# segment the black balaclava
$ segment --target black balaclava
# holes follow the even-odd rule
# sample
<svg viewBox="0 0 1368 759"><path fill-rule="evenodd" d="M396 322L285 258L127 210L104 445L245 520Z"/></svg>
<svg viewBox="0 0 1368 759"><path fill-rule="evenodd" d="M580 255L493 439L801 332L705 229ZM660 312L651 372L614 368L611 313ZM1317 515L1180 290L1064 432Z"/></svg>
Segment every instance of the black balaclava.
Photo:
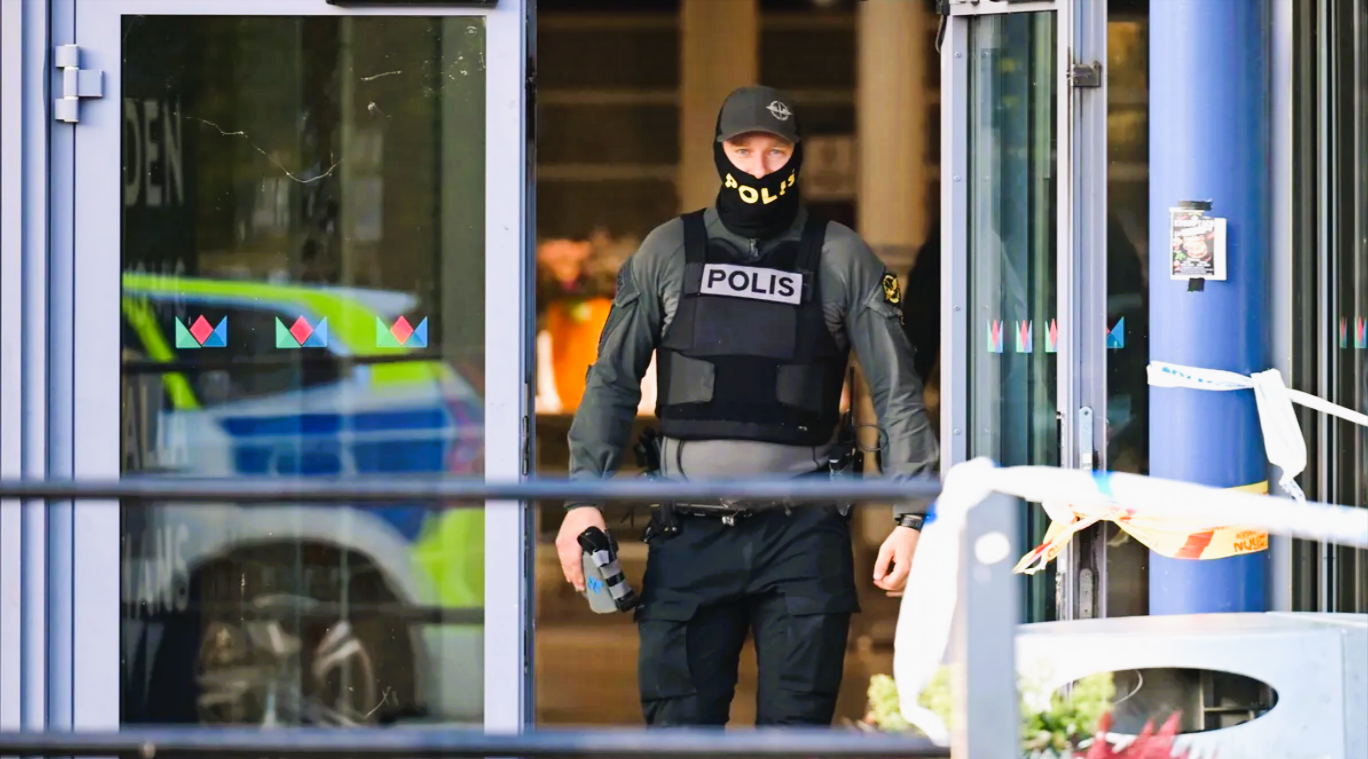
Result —
<svg viewBox="0 0 1368 759"><path fill-rule="evenodd" d="M722 182L716 204L721 221L732 232L750 239L769 239L780 236L792 226L800 207L798 180L803 160L803 145L793 109L783 94L769 88L749 87L734 91L719 113L714 142L714 162ZM782 136L794 143L794 151L784 167L762 178L757 178L737 168L727 157L723 145L723 136L732 137L747 131L763 131Z"/></svg>
<svg viewBox="0 0 1368 759"><path fill-rule="evenodd" d="M735 167L727 157L721 142L716 142L714 148L714 160L723 184L717 197L717 209L722 222L732 232L750 239L767 239L779 236L791 227L799 211L800 199L797 181L803 158L803 143L797 144L790 159L783 168L759 179Z"/></svg>

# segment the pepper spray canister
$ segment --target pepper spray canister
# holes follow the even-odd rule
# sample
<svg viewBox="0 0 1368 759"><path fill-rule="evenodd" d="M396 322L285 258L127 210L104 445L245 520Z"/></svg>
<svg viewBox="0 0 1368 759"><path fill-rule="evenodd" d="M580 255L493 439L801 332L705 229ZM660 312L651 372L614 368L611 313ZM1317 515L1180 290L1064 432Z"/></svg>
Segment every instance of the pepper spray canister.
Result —
<svg viewBox="0 0 1368 759"><path fill-rule="evenodd" d="M593 612L603 614L629 611L637 605L638 597L629 584L619 564L617 543L612 534L596 527L589 527L577 537L582 550L582 564L585 581L584 594Z"/></svg>

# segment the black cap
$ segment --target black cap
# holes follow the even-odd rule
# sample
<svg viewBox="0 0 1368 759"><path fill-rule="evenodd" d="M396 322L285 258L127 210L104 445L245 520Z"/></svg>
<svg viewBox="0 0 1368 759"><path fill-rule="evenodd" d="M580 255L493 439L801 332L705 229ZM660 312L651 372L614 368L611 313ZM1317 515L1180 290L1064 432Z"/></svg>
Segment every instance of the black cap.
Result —
<svg viewBox="0 0 1368 759"><path fill-rule="evenodd" d="M719 115L718 142L724 141L749 132L768 132L796 144L800 138L798 130L796 111L792 99L775 89L761 86L748 86L735 89L724 102Z"/></svg>

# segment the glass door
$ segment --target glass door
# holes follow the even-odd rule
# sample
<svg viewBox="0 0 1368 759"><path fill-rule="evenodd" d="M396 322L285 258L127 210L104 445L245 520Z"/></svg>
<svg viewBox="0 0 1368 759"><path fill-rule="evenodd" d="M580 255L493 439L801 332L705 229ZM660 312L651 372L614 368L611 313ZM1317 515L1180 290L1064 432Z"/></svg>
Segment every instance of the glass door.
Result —
<svg viewBox="0 0 1368 759"><path fill-rule="evenodd" d="M969 27L970 127L968 265L969 315L983 343L968 352L970 456L989 456L1002 465L1059 465L1059 440L1057 421L1058 253L1055 235L1055 91L1054 62L1055 14L1049 13L986 16ZM1027 584L1023 607L1029 620L1055 618L1052 568ZM1047 525L1040 508L1029 509L1021 538L1028 546L1039 542Z"/></svg>
<svg viewBox="0 0 1368 759"><path fill-rule="evenodd" d="M1092 101L1079 95L1081 88L1096 88L1075 56L1087 53L1077 32L1096 23L1095 2L952 3L942 50L943 154L942 207L949 238L942 319L950 378L944 389L942 436L948 464L984 455L1001 465L1098 466L1097 441L1104 420L1093 422L1091 397L1103 397L1106 375L1091 363L1102 354L1102 334L1088 314L1106 298L1091 279L1106 268L1078 253L1089 241L1096 188L1089 184L1089 170L1106 172L1089 150L1106 131L1084 120ZM1090 615L1098 578L1086 535L1073 548L1023 583L1022 607L1025 622ZM1031 503L1023 514L1020 539L1023 551L1040 543L1049 524L1043 509Z"/></svg>
<svg viewBox="0 0 1368 759"><path fill-rule="evenodd" d="M76 104L72 264L73 458L76 476L230 477L265 484L303 478L480 476L506 481L523 473L526 394L524 352L486 350L489 345L525 345L526 277L525 8L520 0L415 7L316 0L76 0L74 67L103 73L102 95ZM520 504L203 504L76 504L73 510L73 700L77 724L393 725L439 723L518 729L526 722L526 517Z"/></svg>

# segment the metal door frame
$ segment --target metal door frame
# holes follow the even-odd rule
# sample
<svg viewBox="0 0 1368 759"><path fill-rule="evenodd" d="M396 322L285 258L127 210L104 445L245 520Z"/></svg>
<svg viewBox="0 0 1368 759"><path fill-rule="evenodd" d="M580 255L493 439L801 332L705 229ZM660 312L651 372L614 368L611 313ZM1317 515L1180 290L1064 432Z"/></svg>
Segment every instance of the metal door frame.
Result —
<svg viewBox="0 0 1368 759"><path fill-rule="evenodd" d="M47 349L45 340L47 312L48 181L47 164L50 136L45 110L47 78L43 65L49 39L48 0L0 1L0 163L20 170L0 173L0 471L5 476L46 477L46 439ZM41 502L0 501L0 728L42 729L46 723L45 686L46 574L44 569L48 512Z"/></svg>
<svg viewBox="0 0 1368 759"><path fill-rule="evenodd" d="M332 5L328 0L24 0L3 3L4 157L24 153L24 181L3 186L4 261L0 291L4 320L0 373L5 401L0 457L7 478L17 466L25 477L119 477L119 385L109 379L119 360L119 314L120 256L96 255L120 225L118 193L120 141L120 75L117 31L121 14L184 15L477 15L486 17L487 66L486 77L486 346L529 342L527 288L511 286L530 279L531 152L527 143L531 0L500 0L494 8L449 3L441 5L374 7ZM120 716L120 523L117 502L42 503L0 511L0 598L8 610L18 594L24 614L0 614L1 723L35 729L118 728ZM524 503L487 503L485 536L486 611L484 630L484 725L489 730L520 731L531 721L530 513ZM486 476L504 482L526 472L529 361L525 351L486 351ZM55 122L53 98L60 96L62 79L53 58L56 45L81 44L81 68L103 71L103 97L79 102L79 124ZM29 413L18 425L14 393L22 393L23 408L47 409L46 420ZM23 677L9 676L17 664Z"/></svg>
<svg viewBox="0 0 1368 759"><path fill-rule="evenodd" d="M1106 256L1095 253L1106 250L1107 166L1106 3L1096 0L950 0L941 50L942 77L941 138L941 203L944 267L942 278L942 354L941 423L942 471L968 458L969 352L976 343L968 312L968 262L967 258L969 126L967 57L969 26L977 17L990 14L1052 12L1057 15L1057 211L1059 364L1057 397L1062 467L1105 469L1107 376L1105 340L1107 313ZM1067 582L1061 583L1059 605L1062 619L1105 615L1105 576L1105 543L1081 533L1058 560ZM1096 62L1100 74L1094 87L1085 76L1075 77L1075 67ZM1081 420L1091 413L1091 435Z"/></svg>

